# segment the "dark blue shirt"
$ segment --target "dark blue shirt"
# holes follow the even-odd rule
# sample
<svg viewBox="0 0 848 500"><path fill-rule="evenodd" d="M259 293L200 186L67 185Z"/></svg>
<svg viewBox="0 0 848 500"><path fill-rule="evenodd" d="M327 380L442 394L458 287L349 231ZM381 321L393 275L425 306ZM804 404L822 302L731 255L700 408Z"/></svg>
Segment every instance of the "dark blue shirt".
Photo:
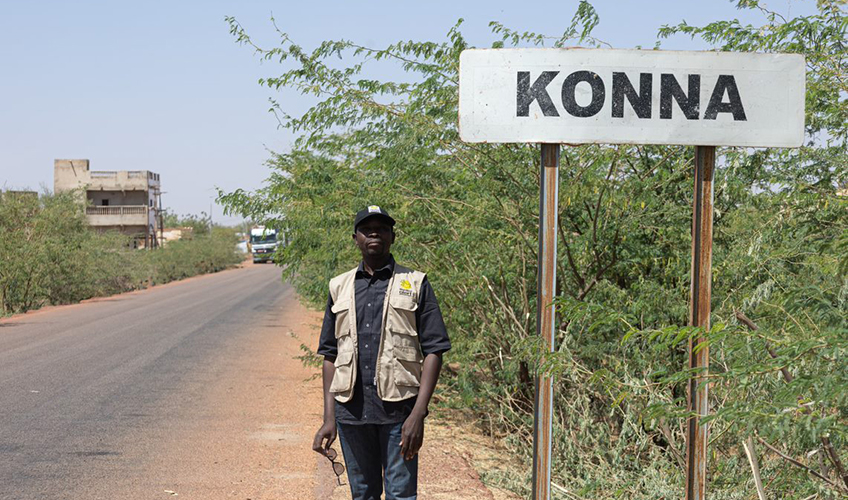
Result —
<svg viewBox="0 0 848 500"><path fill-rule="evenodd" d="M379 347L385 295L395 265L392 258L387 265L370 274L365 271L363 263L359 265L354 281L358 344L357 375L351 400L345 403L335 402L335 415L338 422L349 424L387 424L403 422L409 415L416 401L415 397L397 402L384 401L379 398L374 378ZM419 293L419 301L416 317L418 336L423 355L446 352L451 346L435 295L429 282L425 277ZM332 297L328 296L319 344L318 353L331 361L335 360L337 353L335 330L336 315L331 310L333 304Z"/></svg>

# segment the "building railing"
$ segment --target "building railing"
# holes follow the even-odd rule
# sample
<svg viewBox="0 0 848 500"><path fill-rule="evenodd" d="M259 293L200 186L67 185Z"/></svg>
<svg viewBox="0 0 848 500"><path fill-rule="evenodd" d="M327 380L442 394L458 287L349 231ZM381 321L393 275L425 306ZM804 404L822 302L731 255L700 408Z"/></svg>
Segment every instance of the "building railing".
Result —
<svg viewBox="0 0 848 500"><path fill-rule="evenodd" d="M125 171L127 179L142 179L146 177L149 180L159 181L159 174L147 171ZM93 179L117 179L118 177L119 171L90 171L90 177Z"/></svg>
<svg viewBox="0 0 848 500"><path fill-rule="evenodd" d="M117 172L115 171L91 171L90 174L91 178L117 178Z"/></svg>
<svg viewBox="0 0 848 500"><path fill-rule="evenodd" d="M143 205L139 206L131 205L125 205L121 206L95 206L86 208L86 215L142 215L147 214L148 207Z"/></svg>

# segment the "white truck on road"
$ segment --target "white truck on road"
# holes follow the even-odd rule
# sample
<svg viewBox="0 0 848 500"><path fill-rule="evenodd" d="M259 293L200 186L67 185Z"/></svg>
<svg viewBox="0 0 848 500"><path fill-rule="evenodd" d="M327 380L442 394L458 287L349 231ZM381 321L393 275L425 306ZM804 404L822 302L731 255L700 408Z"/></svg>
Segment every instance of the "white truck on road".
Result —
<svg viewBox="0 0 848 500"><path fill-rule="evenodd" d="M253 257L253 262L255 263L272 261L277 248L279 245L277 230L263 226L254 226L250 232L250 251Z"/></svg>

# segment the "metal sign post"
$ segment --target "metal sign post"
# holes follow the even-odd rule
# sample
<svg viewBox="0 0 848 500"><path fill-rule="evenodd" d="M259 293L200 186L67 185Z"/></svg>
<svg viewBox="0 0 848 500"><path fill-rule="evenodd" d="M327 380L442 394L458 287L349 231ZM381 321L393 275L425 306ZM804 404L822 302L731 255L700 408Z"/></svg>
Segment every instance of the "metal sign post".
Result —
<svg viewBox="0 0 848 500"><path fill-rule="evenodd" d="M557 220L558 214L558 183L560 148L559 144L541 144L539 248L538 257L537 304L537 334L543 338L548 352L554 352L555 326L555 310L552 303L556 293ZM540 370L536 377L536 385L534 407L533 500L549 500L551 496L552 411L553 407L553 378Z"/></svg>
<svg viewBox="0 0 848 500"><path fill-rule="evenodd" d="M693 206L691 276L690 291L690 326L702 327L705 332L710 330L711 266L713 235L713 184L715 161L715 146L695 146L695 180ZM688 343L689 367L698 371L697 375L690 378L688 390L688 409L695 414L687 421L686 448L686 500L705 500L708 428L699 421L708 415L708 386L709 348L702 333L694 341L690 338Z"/></svg>
<svg viewBox="0 0 848 500"><path fill-rule="evenodd" d="M551 352L554 348L554 312L558 178L559 144L663 144L696 146L695 193L693 207L690 325L709 330L715 145L750 147L800 147L804 139L805 61L802 55L710 52L585 49L514 49L471 49L461 52L459 75L459 130L462 140L475 143L542 143L537 330ZM689 341L689 367L698 373L689 380L689 409L693 416L687 421L686 500L705 500L706 480L707 426L701 420L708 415L707 373L709 357L704 335ZM534 428L533 500L551 499L551 472L553 380L540 369L536 381Z"/></svg>

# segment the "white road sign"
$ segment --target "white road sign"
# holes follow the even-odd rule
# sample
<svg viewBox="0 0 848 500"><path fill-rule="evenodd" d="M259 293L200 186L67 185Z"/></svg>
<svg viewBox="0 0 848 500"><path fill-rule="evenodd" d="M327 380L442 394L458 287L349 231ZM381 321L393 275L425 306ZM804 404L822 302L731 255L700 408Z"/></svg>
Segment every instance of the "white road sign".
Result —
<svg viewBox="0 0 848 500"><path fill-rule="evenodd" d="M519 143L550 143L663 144L768 147L799 147L803 141L805 78L805 62L802 55L711 52L590 49L474 49L463 51L460 57L459 129L462 140L470 142Z"/></svg>

